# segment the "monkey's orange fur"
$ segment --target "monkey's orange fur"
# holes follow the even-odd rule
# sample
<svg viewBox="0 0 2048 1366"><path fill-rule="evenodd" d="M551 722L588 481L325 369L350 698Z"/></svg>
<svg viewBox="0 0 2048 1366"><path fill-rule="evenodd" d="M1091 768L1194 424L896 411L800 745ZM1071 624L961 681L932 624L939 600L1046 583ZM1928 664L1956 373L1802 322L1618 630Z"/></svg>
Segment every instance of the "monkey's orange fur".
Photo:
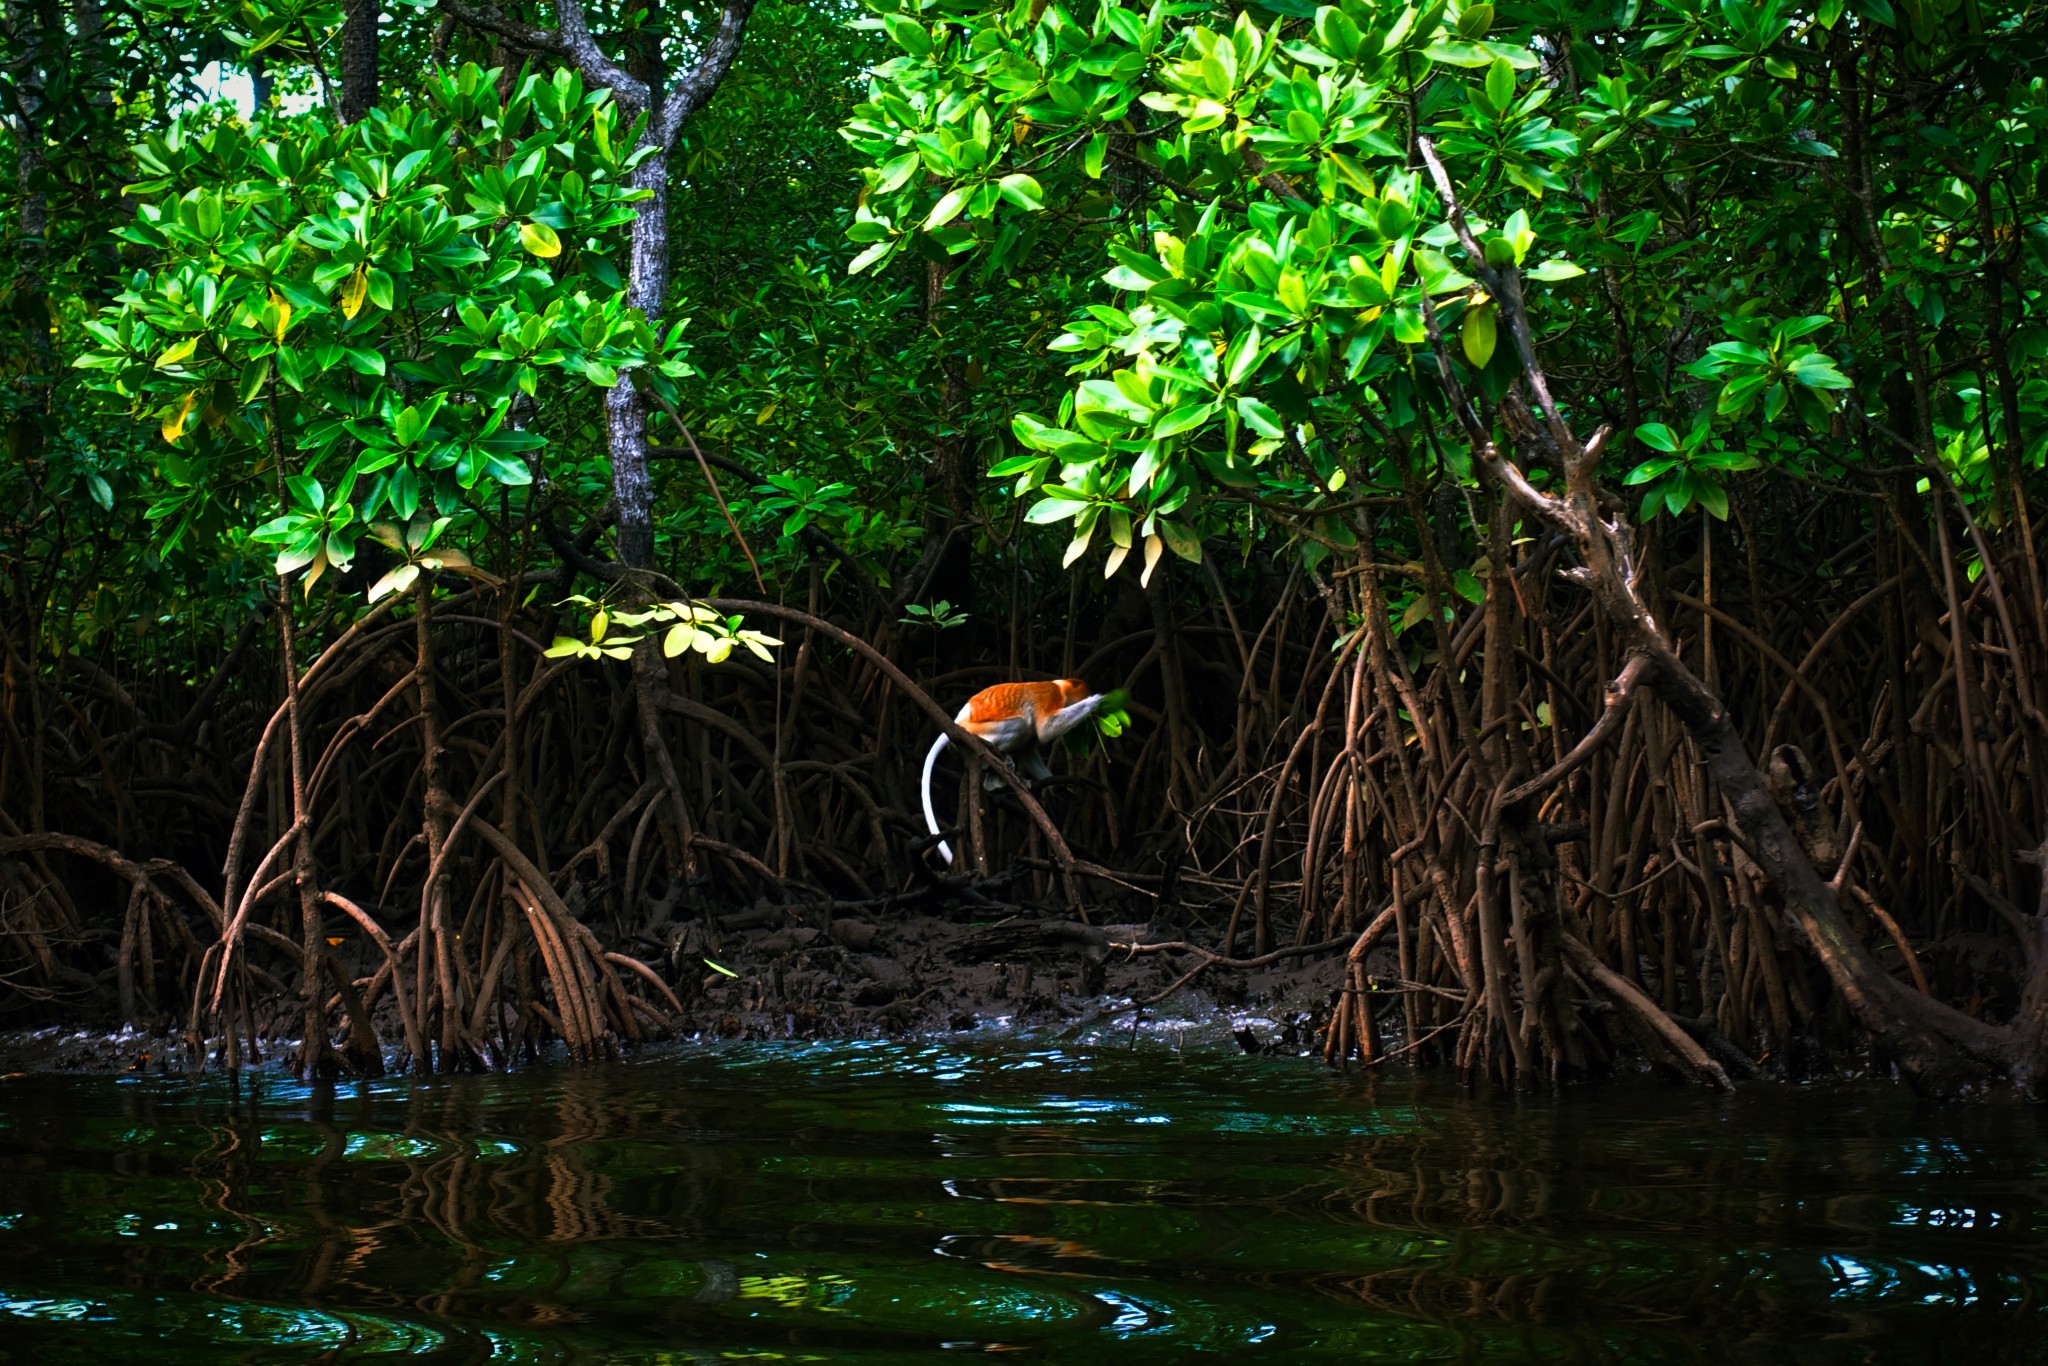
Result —
<svg viewBox="0 0 2048 1366"><path fill-rule="evenodd" d="M1078 679L1064 679L1050 682L1026 682L999 684L985 689L973 696L966 705L959 723L979 734L980 727L1018 719L1036 723L1085 698L1088 694L1087 683Z"/></svg>
<svg viewBox="0 0 2048 1366"><path fill-rule="evenodd" d="M1020 768L1031 778L1051 776L1036 746L1050 744L1091 717L1105 699L1091 693L1080 678L1051 681L997 684L974 695L955 717L955 722L1001 753L1021 752ZM925 760L922 784L924 809L931 834L940 833L931 797L932 776L938 755L948 742L943 732L935 741ZM936 847L948 864L953 860L951 849L942 839Z"/></svg>

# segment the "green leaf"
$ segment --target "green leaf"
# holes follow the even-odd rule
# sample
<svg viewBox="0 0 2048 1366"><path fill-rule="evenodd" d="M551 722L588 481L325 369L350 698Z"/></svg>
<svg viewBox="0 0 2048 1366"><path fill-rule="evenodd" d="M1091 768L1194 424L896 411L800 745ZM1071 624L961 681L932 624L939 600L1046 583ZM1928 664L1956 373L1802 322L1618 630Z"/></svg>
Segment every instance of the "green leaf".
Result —
<svg viewBox="0 0 2048 1366"><path fill-rule="evenodd" d="M1174 436L1199 427L1210 421L1220 409L1220 405L1214 402L1187 404L1177 407L1160 417L1151 433L1156 440Z"/></svg>
<svg viewBox="0 0 2048 1366"><path fill-rule="evenodd" d="M1099 443L1082 434L1046 424L1027 415L1019 414L1012 419L1012 431L1022 443L1033 449L1054 454L1083 447L1092 448Z"/></svg>
<svg viewBox="0 0 2048 1366"><path fill-rule="evenodd" d="M324 509L326 495L321 485L311 475L300 474L285 477L284 483L296 502L316 513Z"/></svg>
<svg viewBox="0 0 2048 1366"><path fill-rule="evenodd" d="M1089 504L1063 492L1047 489L1043 499L1029 508L1025 515L1026 521L1040 525L1053 524L1079 515Z"/></svg>
<svg viewBox="0 0 2048 1366"><path fill-rule="evenodd" d="M1717 413L1728 414L1744 409L1754 397L1772 379L1768 373L1746 375L1725 385L1717 401Z"/></svg>
<svg viewBox="0 0 2048 1366"><path fill-rule="evenodd" d="M492 478L502 485L509 487L523 487L531 485L533 478L532 470L523 462L493 455L485 457L485 465Z"/></svg>
<svg viewBox="0 0 2048 1366"><path fill-rule="evenodd" d="M1497 324L1494 306L1490 303L1466 310L1461 331L1461 343L1465 356L1475 367L1483 369L1490 361L1496 349L1497 337Z"/></svg>
<svg viewBox="0 0 2048 1366"><path fill-rule="evenodd" d="M196 334L173 344L158 356L154 364L157 369L169 369L190 358L196 350L200 339Z"/></svg>
<svg viewBox="0 0 2048 1366"><path fill-rule="evenodd" d="M1247 331L1239 335L1230 345L1225 355L1225 371L1227 383L1233 386L1240 384L1251 372L1260 358L1261 346L1261 334L1257 324L1253 324Z"/></svg>
<svg viewBox="0 0 2048 1366"><path fill-rule="evenodd" d="M561 241L554 228L544 223L530 221L522 224L519 230L519 237L524 248L536 257L547 259L559 256L562 249Z"/></svg>
<svg viewBox="0 0 2048 1366"><path fill-rule="evenodd" d="M1269 405L1256 397L1246 396L1239 399L1236 406L1247 425L1262 436L1277 439L1285 435L1284 419Z"/></svg>
<svg viewBox="0 0 2048 1366"><path fill-rule="evenodd" d="M938 200L922 224L926 230L938 228L952 221L966 204L970 192L960 189L950 190Z"/></svg>
<svg viewBox="0 0 2048 1366"><path fill-rule="evenodd" d="M1652 449L1668 453L1677 452L1680 448L1676 433L1665 423L1649 423L1638 426L1635 431L1636 438Z"/></svg>
<svg viewBox="0 0 2048 1366"><path fill-rule="evenodd" d="M914 58L921 60L929 57L933 50L931 36L925 28L906 16L899 14L884 15L882 22L891 39Z"/></svg>
<svg viewBox="0 0 2048 1366"><path fill-rule="evenodd" d="M1843 390L1853 388L1853 381L1837 369L1832 359L1824 355L1815 354L1799 359L1791 369L1791 374L1799 383L1814 389Z"/></svg>
<svg viewBox="0 0 2048 1366"><path fill-rule="evenodd" d="M1290 313L1298 317L1307 315L1310 310L1310 301L1302 273L1290 266L1282 272L1275 291L1279 300Z"/></svg>
<svg viewBox="0 0 2048 1366"><path fill-rule="evenodd" d="M1494 59L1494 54L1478 43L1453 39L1445 39L1430 44L1424 51L1424 55L1433 62L1465 68L1475 68L1489 65Z"/></svg>
<svg viewBox="0 0 2048 1366"><path fill-rule="evenodd" d="M1780 343L1799 339L1828 327L1834 320L1827 315L1814 314L1788 320L1775 325L1772 330L1773 338Z"/></svg>
<svg viewBox="0 0 2048 1366"><path fill-rule="evenodd" d="M1717 364L1733 363L1751 366L1768 366L1772 363L1769 353L1754 344L1740 342L1721 342L1707 348L1706 357Z"/></svg>
<svg viewBox="0 0 2048 1366"><path fill-rule="evenodd" d="M1765 391L1764 419L1766 423L1774 422L1790 401L1790 392L1787 385L1781 382L1773 382Z"/></svg>
<svg viewBox="0 0 2048 1366"><path fill-rule="evenodd" d="M254 401L260 395L271 370L271 360L268 356L251 361L244 366L238 380L237 393L240 402L246 405Z"/></svg>
<svg viewBox="0 0 2048 1366"><path fill-rule="evenodd" d="M1409 205L1399 199L1389 198L1382 201L1377 212L1377 228L1381 235L1390 239L1398 239L1405 236L1415 224L1415 213Z"/></svg>
<svg viewBox="0 0 2048 1366"><path fill-rule="evenodd" d="M1497 110L1506 110L1513 103L1516 87L1515 69L1506 59L1497 57L1491 62L1486 75L1484 85L1487 96Z"/></svg>
<svg viewBox="0 0 2048 1366"><path fill-rule="evenodd" d="M1695 476L1693 482L1693 495L1698 504L1718 520L1727 521L1729 506L1726 491L1716 482L1703 476Z"/></svg>
<svg viewBox="0 0 2048 1366"><path fill-rule="evenodd" d="M879 170L879 179L877 187L882 193L892 193L906 183L919 165L920 159L915 152L907 152L884 164Z"/></svg>
<svg viewBox="0 0 2048 1366"><path fill-rule="evenodd" d="M1029 211L1038 211L1044 207L1043 193L1037 180L1026 174L1019 173L1004 176L999 183L1002 198L1022 209Z"/></svg>
<svg viewBox="0 0 2048 1366"><path fill-rule="evenodd" d="M855 256L848 266L848 276L860 274L891 253L897 244L892 240L885 240L873 244Z"/></svg>
<svg viewBox="0 0 2048 1366"><path fill-rule="evenodd" d="M1010 457L991 466L987 471L987 476L991 478L1004 478L1021 473L1045 462L1043 456L1029 455L1020 455Z"/></svg>

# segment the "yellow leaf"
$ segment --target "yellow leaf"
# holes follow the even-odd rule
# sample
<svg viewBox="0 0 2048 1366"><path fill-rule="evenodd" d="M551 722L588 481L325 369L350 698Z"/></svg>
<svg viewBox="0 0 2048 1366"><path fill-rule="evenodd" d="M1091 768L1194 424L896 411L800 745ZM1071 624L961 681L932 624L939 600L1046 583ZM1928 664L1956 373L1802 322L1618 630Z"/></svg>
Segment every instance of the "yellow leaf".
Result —
<svg viewBox="0 0 2048 1366"><path fill-rule="evenodd" d="M471 579L496 585L502 582L498 577L476 566L466 552L453 548L438 548L430 555L422 558L420 562L428 568L450 571ZM647 618L643 617L628 622L623 614L616 618L623 624L636 625Z"/></svg>
<svg viewBox="0 0 2048 1366"><path fill-rule="evenodd" d="M161 433L167 442L175 442L180 439L184 432L185 426L198 396L198 391L194 390L186 394L175 410L164 418L161 427Z"/></svg>
<svg viewBox="0 0 2048 1366"><path fill-rule="evenodd" d="M1149 580L1164 549L1164 543L1161 537L1155 534L1146 536L1144 543L1144 565L1141 577L1141 585L1149 587Z"/></svg>
<svg viewBox="0 0 2048 1366"><path fill-rule="evenodd" d="M391 592L402 593L408 591L420 573L418 567L411 564L401 564L386 574L369 590L368 599L372 604Z"/></svg>
<svg viewBox="0 0 2048 1366"><path fill-rule="evenodd" d="M269 294L269 301L275 313L274 334L276 341L281 344L284 340L293 312L291 303L273 289Z"/></svg>
<svg viewBox="0 0 2048 1366"><path fill-rule="evenodd" d="M562 250L560 240L554 229L543 223L529 222L521 225L519 232L522 245L532 254L541 258L552 258L558 256Z"/></svg>
<svg viewBox="0 0 2048 1366"><path fill-rule="evenodd" d="M360 265L349 277L342 290L340 304L345 317L352 320L359 313L366 296L368 280L366 265Z"/></svg>
<svg viewBox="0 0 2048 1366"><path fill-rule="evenodd" d="M1105 567L1103 576L1105 580L1113 577L1128 555L1130 546L1126 545L1113 545L1109 553Z"/></svg>
<svg viewBox="0 0 2048 1366"><path fill-rule="evenodd" d="M610 621L609 612L601 608L594 616L591 625L591 639L593 643L601 642L607 633Z"/></svg>
<svg viewBox="0 0 2048 1366"><path fill-rule="evenodd" d="M197 348L199 337L195 335L174 344L165 350L155 362L155 368L167 369L179 364L192 356Z"/></svg>
<svg viewBox="0 0 2048 1366"><path fill-rule="evenodd" d="M778 405L776 401L771 401L757 415L756 422L757 426L765 424L773 417Z"/></svg>
<svg viewBox="0 0 2048 1366"><path fill-rule="evenodd" d="M304 594L309 598L315 584L328 568L330 564L324 545L316 554L303 579Z"/></svg>

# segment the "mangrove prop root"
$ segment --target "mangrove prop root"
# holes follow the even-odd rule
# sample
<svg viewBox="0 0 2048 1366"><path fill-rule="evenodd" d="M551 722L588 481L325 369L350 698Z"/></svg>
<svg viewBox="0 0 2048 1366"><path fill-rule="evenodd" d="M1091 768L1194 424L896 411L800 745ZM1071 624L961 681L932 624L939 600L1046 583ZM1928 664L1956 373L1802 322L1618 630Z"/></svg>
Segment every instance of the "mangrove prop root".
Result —
<svg viewBox="0 0 2048 1366"><path fill-rule="evenodd" d="M1116 923L1153 917L1167 943L1113 937L1091 951L1173 962L1119 1006L1140 1009L1231 970L1327 956L1337 976L1321 1049L1332 1062L1447 1064L1510 1086L1610 1071L1641 1051L1712 1087L1804 1057L1877 1053L1931 1092L2048 1076L2048 959L2038 852L2048 831L2038 678L2047 677L2018 524L1965 519L1947 490L1925 507L1824 491L1763 506L1736 492L1729 522L1629 524L1597 481L1605 442L1569 431L1525 385L1476 444L1479 485L1447 497L1429 476L1336 513L1351 531L1320 563L1217 564L1144 592L1047 585L1017 594L1015 636L972 622L929 658L872 588L824 576L805 608L731 597L714 609L801 627L774 661L589 663L539 657L562 623L544 590L557 573L508 569L507 586L393 594L345 630L295 602L296 712L273 601L183 685L122 662L10 666L0 728L0 993L29 1019L92 1002L137 1025L176 1011L190 1039L238 1066L273 1052L266 1030L308 1035L303 1065L365 1068L376 1029L417 1068L504 1063L559 1037L581 1059L676 1023L695 997L649 947L839 919L961 911ZM1092 683L1132 690L1134 731L1033 790L955 731L941 702L1007 676L1058 676L1083 666ZM1011 787L979 815L987 878L931 875L907 769L937 728ZM1774 546L1805 534L1858 549L1825 584L1788 576ZM1930 552L1946 533L1990 571L1967 583ZM1559 476L1538 488L1519 461L1541 457ZM1519 347L1514 295L1501 293L1503 319Z"/></svg>

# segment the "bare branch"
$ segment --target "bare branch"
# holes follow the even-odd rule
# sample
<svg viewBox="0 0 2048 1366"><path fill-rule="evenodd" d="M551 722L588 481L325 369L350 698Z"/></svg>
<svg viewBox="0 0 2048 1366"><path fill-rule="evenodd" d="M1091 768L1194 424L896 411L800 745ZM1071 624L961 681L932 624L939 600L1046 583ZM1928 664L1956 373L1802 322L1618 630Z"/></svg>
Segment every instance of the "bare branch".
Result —
<svg viewBox="0 0 2048 1366"><path fill-rule="evenodd" d="M1723 1091L1735 1089L1723 1068L1664 1011L1635 985L1609 967L1577 936L1567 931L1561 938L1566 954L1574 966L1655 1034L1697 1081Z"/></svg>
<svg viewBox="0 0 2048 1366"><path fill-rule="evenodd" d="M1453 229L1469 258L1474 273L1499 305L1552 438L1569 460L1579 450L1576 440L1560 414L1534 352L1533 339L1517 270L1511 266L1498 272L1490 266L1472 230L1430 136L1418 135L1415 143L1426 164Z"/></svg>
<svg viewBox="0 0 2048 1366"><path fill-rule="evenodd" d="M645 108L649 95L647 86L606 57L591 34L579 0L559 0L560 30L540 27L507 18L494 6L478 8L457 0L440 0L439 9L471 27L495 35L522 47L571 59L587 82L610 88L618 99L637 108Z"/></svg>
<svg viewBox="0 0 2048 1366"><path fill-rule="evenodd" d="M1567 754L1548 770L1511 790L1501 800L1501 808L1506 809L1550 789L1586 762L1618 732L1627 712L1634 691L1649 663L1646 654L1632 654L1618 677L1608 686L1605 708L1596 723Z"/></svg>
<svg viewBox="0 0 2048 1366"><path fill-rule="evenodd" d="M630 74L603 53L590 32L581 0L557 0L556 6L561 39L587 81L610 88L619 100L639 108L646 108L652 93L646 84Z"/></svg>
<svg viewBox="0 0 2048 1366"><path fill-rule="evenodd" d="M659 108L653 111L649 139L664 150L671 148L684 122L711 98L736 57L756 0L727 0L716 30L697 63L662 95ZM577 0L566 0L573 8Z"/></svg>
<svg viewBox="0 0 2048 1366"><path fill-rule="evenodd" d="M526 24L503 16L495 8L477 9L456 0L441 0L440 9L470 27L493 34L528 49L566 55L568 50L560 34L553 30Z"/></svg>
<svg viewBox="0 0 2048 1366"><path fill-rule="evenodd" d="M1245 165L1257 179L1259 184L1276 196L1306 205L1312 204L1303 193L1276 172L1272 171L1263 156L1247 141L1241 146L1240 153Z"/></svg>
<svg viewBox="0 0 2048 1366"><path fill-rule="evenodd" d="M731 512L706 458L695 439L672 404L657 391L650 388L644 392L654 399L668 415L687 442L713 495L721 513L746 557L758 588L765 594L767 590L756 558Z"/></svg>

